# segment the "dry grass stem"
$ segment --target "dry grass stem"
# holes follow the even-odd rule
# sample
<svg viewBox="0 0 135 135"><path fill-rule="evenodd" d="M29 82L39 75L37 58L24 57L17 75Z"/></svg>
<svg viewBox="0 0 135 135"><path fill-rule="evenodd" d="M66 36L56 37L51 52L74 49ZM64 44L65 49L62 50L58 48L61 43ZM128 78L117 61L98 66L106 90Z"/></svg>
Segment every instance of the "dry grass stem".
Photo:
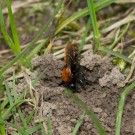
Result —
<svg viewBox="0 0 135 135"><path fill-rule="evenodd" d="M128 16L125 18L117 22L106 28L102 31L103 34L107 33L112 30L115 29L119 28L121 26L131 22L135 20L135 16L133 15L129 15L131 16Z"/></svg>

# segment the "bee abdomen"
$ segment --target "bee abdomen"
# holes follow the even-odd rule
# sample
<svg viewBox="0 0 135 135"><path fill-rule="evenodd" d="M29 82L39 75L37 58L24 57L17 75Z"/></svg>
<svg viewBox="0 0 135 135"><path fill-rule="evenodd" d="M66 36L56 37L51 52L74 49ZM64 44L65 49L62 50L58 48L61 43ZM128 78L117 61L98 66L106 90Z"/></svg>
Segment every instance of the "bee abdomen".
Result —
<svg viewBox="0 0 135 135"><path fill-rule="evenodd" d="M70 68L66 67L64 67L62 71L62 78L63 82L68 83L70 83L72 81L71 78L71 72Z"/></svg>

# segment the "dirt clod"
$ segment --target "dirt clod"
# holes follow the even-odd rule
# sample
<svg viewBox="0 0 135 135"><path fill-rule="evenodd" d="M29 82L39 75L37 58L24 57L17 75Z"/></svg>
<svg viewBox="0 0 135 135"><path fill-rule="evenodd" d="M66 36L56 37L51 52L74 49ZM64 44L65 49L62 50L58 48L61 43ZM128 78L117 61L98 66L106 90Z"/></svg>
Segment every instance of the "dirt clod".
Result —
<svg viewBox="0 0 135 135"><path fill-rule="evenodd" d="M49 55L41 57L37 56L33 61L33 67L36 68L37 68L37 75L40 76L41 76L42 73L42 75L41 79L44 81L42 82L46 84L46 86L53 86L51 87L57 86L62 82L61 77L61 71L64 66L64 62L60 61L61 60L56 60L56 59L53 55L49 54Z"/></svg>

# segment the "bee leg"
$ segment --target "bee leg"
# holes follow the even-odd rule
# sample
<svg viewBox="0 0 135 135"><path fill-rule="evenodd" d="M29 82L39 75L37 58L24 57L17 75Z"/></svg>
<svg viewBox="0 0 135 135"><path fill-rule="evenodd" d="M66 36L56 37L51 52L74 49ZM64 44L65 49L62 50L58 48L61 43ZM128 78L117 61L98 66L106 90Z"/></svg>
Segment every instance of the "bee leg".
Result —
<svg viewBox="0 0 135 135"><path fill-rule="evenodd" d="M90 85L90 81L87 79L86 75L82 72L80 72L78 78L78 82L84 90L85 88L86 90L86 85Z"/></svg>
<svg viewBox="0 0 135 135"><path fill-rule="evenodd" d="M75 83L71 83L70 86L70 88L73 93L77 92L76 88L76 84Z"/></svg>
<svg viewBox="0 0 135 135"><path fill-rule="evenodd" d="M78 82L84 90L86 89L86 85L84 81L85 80L79 79Z"/></svg>

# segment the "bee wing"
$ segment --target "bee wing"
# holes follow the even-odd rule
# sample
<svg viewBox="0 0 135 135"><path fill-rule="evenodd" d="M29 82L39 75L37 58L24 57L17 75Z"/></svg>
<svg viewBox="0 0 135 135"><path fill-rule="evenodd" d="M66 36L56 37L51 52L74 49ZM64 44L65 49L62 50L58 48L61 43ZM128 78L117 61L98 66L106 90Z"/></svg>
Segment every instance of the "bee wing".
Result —
<svg viewBox="0 0 135 135"><path fill-rule="evenodd" d="M73 64L74 65L78 63L78 48L77 44L68 44L65 49L64 53L65 53L64 61L66 62L67 66L71 68Z"/></svg>

